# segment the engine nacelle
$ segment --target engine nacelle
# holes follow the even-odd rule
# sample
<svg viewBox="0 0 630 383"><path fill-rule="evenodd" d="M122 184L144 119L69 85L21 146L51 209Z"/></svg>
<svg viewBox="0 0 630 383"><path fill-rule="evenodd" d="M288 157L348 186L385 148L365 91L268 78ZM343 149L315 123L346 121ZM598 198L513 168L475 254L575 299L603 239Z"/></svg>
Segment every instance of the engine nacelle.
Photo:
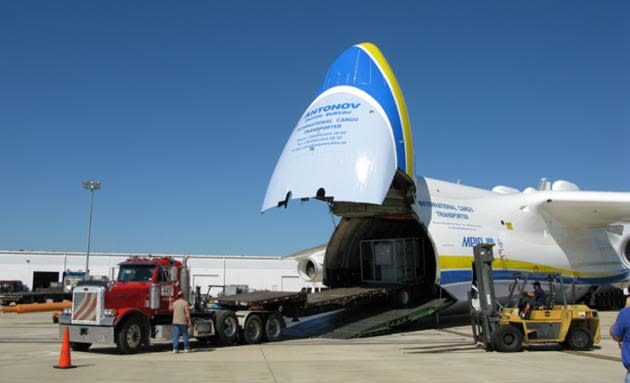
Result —
<svg viewBox="0 0 630 383"><path fill-rule="evenodd" d="M299 276L304 280L308 282L321 282L323 279L323 273L324 269L323 266L325 250L321 250L307 257L303 258L299 260L297 268Z"/></svg>

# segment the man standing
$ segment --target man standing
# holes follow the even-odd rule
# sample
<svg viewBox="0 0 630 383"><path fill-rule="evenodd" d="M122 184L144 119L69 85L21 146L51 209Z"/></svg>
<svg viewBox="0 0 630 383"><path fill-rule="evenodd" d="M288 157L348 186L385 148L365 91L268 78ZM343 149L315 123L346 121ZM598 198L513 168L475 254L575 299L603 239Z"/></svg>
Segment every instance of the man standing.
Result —
<svg viewBox="0 0 630 383"><path fill-rule="evenodd" d="M189 303L183 298L183 293L180 289L177 294L177 299L173 302L171 299L169 308L173 313L172 327L173 333L173 353L179 353L179 340L180 334L184 339L184 352L191 352L189 341L188 327L192 326L190 315Z"/></svg>
<svg viewBox="0 0 630 383"><path fill-rule="evenodd" d="M630 383L630 296L626 300L625 308L620 311L618 315L615 323L610 329L610 334L613 339L618 342L620 349L621 347L622 362L626 370L626 375L625 382Z"/></svg>

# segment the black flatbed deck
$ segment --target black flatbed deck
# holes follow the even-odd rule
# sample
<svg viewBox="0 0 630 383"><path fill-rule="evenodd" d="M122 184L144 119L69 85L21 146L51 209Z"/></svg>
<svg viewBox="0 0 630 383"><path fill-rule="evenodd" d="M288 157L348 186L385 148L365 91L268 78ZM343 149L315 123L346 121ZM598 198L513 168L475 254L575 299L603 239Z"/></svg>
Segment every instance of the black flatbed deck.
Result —
<svg viewBox="0 0 630 383"><path fill-rule="evenodd" d="M345 287L325 290L313 293L307 295L307 300L310 305L315 305L326 304L332 302L336 302L343 303L366 297L370 297L384 294L388 294L395 290L403 288L401 285L394 285L372 286L367 285L365 286Z"/></svg>
<svg viewBox="0 0 630 383"><path fill-rule="evenodd" d="M72 300L72 293L61 290L54 291L42 291L22 292L0 293L0 301L2 305L7 305L13 302L18 304L29 303L45 303L48 298L54 301Z"/></svg>
<svg viewBox="0 0 630 383"><path fill-rule="evenodd" d="M233 295L218 297L215 301L223 308L227 308L235 311L244 310L277 311L281 312L287 316L299 316L306 305L306 293L302 292L266 291L255 291L257 292L244 293Z"/></svg>
<svg viewBox="0 0 630 383"><path fill-rule="evenodd" d="M259 305L272 304L280 302L306 302L306 293L300 292L268 291L255 291L257 292L244 293L233 295L219 297L216 299L218 304L224 306L239 306L248 307L254 305Z"/></svg>
<svg viewBox="0 0 630 383"><path fill-rule="evenodd" d="M363 286L346 287L331 289L317 292L307 295L307 312L304 314L311 315L321 313L347 307L352 305L385 300L397 291L407 287L402 285L361 285Z"/></svg>
<svg viewBox="0 0 630 383"><path fill-rule="evenodd" d="M222 307L234 310L279 310L286 316L292 317L307 316L347 307L356 304L369 302L387 298L396 291L408 287L403 285L366 285L360 286L330 289L308 294L304 292L260 291L220 297L215 300Z"/></svg>

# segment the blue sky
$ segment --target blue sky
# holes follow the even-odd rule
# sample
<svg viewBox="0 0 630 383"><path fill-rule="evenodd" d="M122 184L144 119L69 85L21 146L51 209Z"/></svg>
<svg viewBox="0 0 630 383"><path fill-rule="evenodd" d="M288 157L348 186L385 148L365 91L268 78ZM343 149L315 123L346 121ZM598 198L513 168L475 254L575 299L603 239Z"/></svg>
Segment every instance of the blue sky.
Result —
<svg viewBox="0 0 630 383"><path fill-rule="evenodd" d="M269 178L282 149L297 120L318 89L329 64L347 47L367 40L379 46L396 72L407 102L414 136L417 174L487 188L500 184L521 188L536 185L541 177L569 180L588 190L630 191L630 172L628 168L629 102L630 3L623 1L422 1L320 1L316 2L208 1L99 1L0 2L0 249L80 251L86 250L88 194L80 185L84 179L98 179L104 186L95 196L92 250L152 253L286 255L327 241L334 225L325 205L316 201L259 214Z"/></svg>

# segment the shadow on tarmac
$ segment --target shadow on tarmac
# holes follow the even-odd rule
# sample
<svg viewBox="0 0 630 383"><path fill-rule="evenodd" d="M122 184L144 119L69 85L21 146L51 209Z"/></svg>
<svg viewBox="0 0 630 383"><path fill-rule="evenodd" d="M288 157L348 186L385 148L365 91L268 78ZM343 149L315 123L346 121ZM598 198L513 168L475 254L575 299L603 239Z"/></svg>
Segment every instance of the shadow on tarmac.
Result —
<svg viewBox="0 0 630 383"><path fill-rule="evenodd" d="M148 346L144 346L135 354L146 354L162 352L172 352L172 347L171 343L159 343L155 344L152 344ZM217 345L191 340L190 345L193 353L200 352L210 352L215 351ZM87 351L71 351L74 353L85 352L97 354L122 355L115 347L100 347L92 347ZM183 349L183 343L180 343L180 353Z"/></svg>

